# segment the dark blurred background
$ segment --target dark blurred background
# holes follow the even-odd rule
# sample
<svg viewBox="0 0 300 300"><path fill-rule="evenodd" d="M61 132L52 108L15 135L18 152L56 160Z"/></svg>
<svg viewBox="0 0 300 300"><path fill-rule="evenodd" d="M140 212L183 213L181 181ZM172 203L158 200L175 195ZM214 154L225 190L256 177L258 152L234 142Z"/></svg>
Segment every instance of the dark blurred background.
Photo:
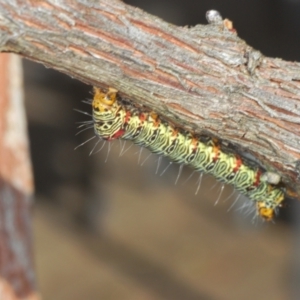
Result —
<svg viewBox="0 0 300 300"><path fill-rule="evenodd" d="M281 212L281 216L273 223L263 223L253 218L253 213L249 213L249 201L238 198L227 185L218 201L223 186L210 177L204 176L199 192L195 197L199 175L195 174L189 178L193 171L186 167L178 183L174 185L178 172L178 166L172 164L163 175L159 175L168 164L168 160L163 161L160 171L156 175L157 157L144 150L139 161L139 148L133 146L120 157L120 143L116 141L109 152L106 144L99 153L89 155L95 144L95 139L74 150L74 148L93 136L93 128L76 135L78 122L91 119L73 109L90 112L92 107L80 101L92 98L92 88L70 78L65 75L24 60L26 105L36 190L34 220L36 265L40 290L45 300L110 299L170 299L174 300L219 299L299 299L300 233L297 222L300 211L298 203L291 201ZM240 37L267 56L300 61L300 0L150 0L131 0L126 2L177 25L187 25L206 24L205 16L206 10L213 9L220 11L223 17L232 20ZM94 152L101 148L100 143Z"/></svg>

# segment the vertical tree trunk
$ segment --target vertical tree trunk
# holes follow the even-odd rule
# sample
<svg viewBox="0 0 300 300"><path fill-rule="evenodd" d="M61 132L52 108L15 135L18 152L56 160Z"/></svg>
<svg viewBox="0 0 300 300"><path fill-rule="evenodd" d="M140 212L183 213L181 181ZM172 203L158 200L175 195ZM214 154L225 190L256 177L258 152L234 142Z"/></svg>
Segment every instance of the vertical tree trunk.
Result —
<svg viewBox="0 0 300 300"><path fill-rule="evenodd" d="M11 54L1 54L0 57L0 299L4 300L8 299L12 300L19 299L40 299L36 293L35 276L33 267L32 244L31 213L31 200L33 189L33 185L31 167L28 148L28 141L26 129L26 124L23 99L22 70L21 59L15 55Z"/></svg>

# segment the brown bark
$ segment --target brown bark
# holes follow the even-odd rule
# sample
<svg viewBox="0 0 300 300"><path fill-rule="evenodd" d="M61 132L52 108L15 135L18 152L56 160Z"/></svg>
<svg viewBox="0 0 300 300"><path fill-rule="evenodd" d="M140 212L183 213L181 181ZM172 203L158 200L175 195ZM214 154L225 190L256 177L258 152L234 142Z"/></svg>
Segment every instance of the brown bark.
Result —
<svg viewBox="0 0 300 300"><path fill-rule="evenodd" d="M28 146L22 88L22 75L21 58L12 54L1 54L0 57L0 172L0 299L26 299L31 300L38 299L35 287L35 276L33 266L32 254L31 205L31 200L33 188L30 162L28 150Z"/></svg>
<svg viewBox="0 0 300 300"><path fill-rule="evenodd" d="M219 22L203 26L199 25L191 28L174 26L144 12L115 0L103 0L99 1L81 0L32 1L28 0L18 1L0 0L0 51L8 51L17 53L68 74L91 85L113 87L119 90L122 96L130 99L135 103L147 106L178 125L194 132L213 136L233 144L236 151L251 154L268 170L278 173L286 184L300 192L300 63L266 57L246 44L230 27L230 23Z"/></svg>

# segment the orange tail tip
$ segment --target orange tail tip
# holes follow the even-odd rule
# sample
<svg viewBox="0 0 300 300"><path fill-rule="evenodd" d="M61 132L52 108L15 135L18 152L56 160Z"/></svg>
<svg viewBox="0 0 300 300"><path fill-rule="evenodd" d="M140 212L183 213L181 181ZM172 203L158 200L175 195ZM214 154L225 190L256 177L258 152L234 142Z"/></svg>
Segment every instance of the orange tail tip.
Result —
<svg viewBox="0 0 300 300"><path fill-rule="evenodd" d="M271 221L273 219L274 215L274 209L272 208L267 208L263 202L258 202L257 205L257 210L260 216L267 221Z"/></svg>

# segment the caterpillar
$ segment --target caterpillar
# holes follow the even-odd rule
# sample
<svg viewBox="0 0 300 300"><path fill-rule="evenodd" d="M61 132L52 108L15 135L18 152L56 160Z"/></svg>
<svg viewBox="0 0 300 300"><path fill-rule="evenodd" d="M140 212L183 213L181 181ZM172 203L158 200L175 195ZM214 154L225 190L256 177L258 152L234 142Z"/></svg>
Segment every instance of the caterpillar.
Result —
<svg viewBox="0 0 300 300"><path fill-rule="evenodd" d="M93 116L93 122L95 134L100 138L107 141L118 139L130 140L136 144L148 148L151 152L168 157L171 160L180 164L189 165L197 171L213 175L217 180L233 185L235 189L246 196L255 203L256 209L256 214L268 221L273 219L284 198L284 188L268 182L266 174L261 168L252 166L239 156L233 153L227 153L222 150L218 140L205 136L198 136L190 132L184 131L175 127L159 117L157 113L153 112L142 112L128 103L117 98L117 90L110 87L106 93L97 88L94 88L94 97L92 102Z"/></svg>

